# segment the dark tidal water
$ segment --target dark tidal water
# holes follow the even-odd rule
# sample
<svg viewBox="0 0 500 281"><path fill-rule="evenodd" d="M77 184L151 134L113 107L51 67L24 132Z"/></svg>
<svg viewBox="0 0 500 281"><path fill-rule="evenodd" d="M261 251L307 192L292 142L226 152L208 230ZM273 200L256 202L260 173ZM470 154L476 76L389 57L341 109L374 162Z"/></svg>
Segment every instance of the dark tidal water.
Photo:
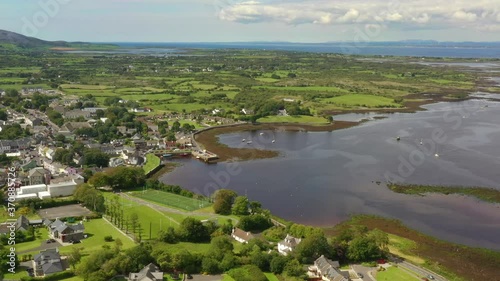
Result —
<svg viewBox="0 0 500 281"><path fill-rule="evenodd" d="M350 214L372 214L401 220L407 225L432 236L463 244L500 250L500 204L488 204L469 197L450 195L409 196L391 192L384 185L388 180L422 184L474 186L482 186L500 189L500 103L486 98L457 103L441 103L425 106L429 110L411 114L390 114L384 119L371 121L353 128L332 132L309 132L261 131L227 134L220 137L221 142L233 147L253 147L279 150L282 154L278 158L254 161L208 165L196 160L182 160L183 165L160 179L170 184L177 184L197 192L208 193L219 187L229 188L260 202L278 216L301 223L323 226L330 226L348 218ZM338 117L345 120L358 119L364 116L350 115ZM251 145L242 142L242 138L253 140ZM396 136L401 136L401 141L396 141Z"/></svg>

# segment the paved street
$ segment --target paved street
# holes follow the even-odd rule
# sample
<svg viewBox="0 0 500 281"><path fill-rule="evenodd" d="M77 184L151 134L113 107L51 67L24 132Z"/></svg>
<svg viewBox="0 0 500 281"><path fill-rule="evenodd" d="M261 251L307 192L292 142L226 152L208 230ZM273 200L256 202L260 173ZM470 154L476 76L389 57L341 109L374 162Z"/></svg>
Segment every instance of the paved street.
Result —
<svg viewBox="0 0 500 281"><path fill-rule="evenodd" d="M433 280L440 281L447 281L447 280L426 269L419 267L405 261L402 261L397 263L398 266L403 267L411 271L416 273L419 277L427 277L430 275L434 276L435 279Z"/></svg>

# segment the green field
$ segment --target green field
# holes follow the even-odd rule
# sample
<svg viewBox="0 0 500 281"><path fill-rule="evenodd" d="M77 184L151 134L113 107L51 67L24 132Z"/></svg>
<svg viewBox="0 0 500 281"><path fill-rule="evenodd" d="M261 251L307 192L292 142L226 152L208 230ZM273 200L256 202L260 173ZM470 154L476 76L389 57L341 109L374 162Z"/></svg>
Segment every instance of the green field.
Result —
<svg viewBox="0 0 500 281"><path fill-rule="evenodd" d="M419 278L411 274L404 270L394 266L390 267L386 270L387 271L378 272L376 276L376 280L379 281L413 281L420 280Z"/></svg>
<svg viewBox="0 0 500 281"><path fill-rule="evenodd" d="M59 248L61 254L67 254L71 252L73 248L82 248L82 254L85 256L97 250L101 249L103 245L108 245L112 246L114 242L105 242L103 237L110 235L115 239L119 238L123 244L123 249L127 249L132 247L136 244L132 240L118 231L113 226L102 219L89 220L91 221L84 222L85 230L85 234L89 236L80 243ZM35 255L40 252L36 250L44 240L48 239L48 233L47 229L43 228L40 231L40 236L34 241L18 244L16 247L16 253L24 252L18 256L30 254ZM27 276L27 272L22 269L15 274L6 274L5 279L19 280L22 276ZM82 280L80 277L74 277L73 278L64 280Z"/></svg>
<svg viewBox="0 0 500 281"><path fill-rule="evenodd" d="M292 123L306 123L323 124L327 124L328 122L325 118L312 116L270 116L262 118L261 118L257 120L257 122L266 123L279 123L283 122Z"/></svg>
<svg viewBox="0 0 500 281"><path fill-rule="evenodd" d="M138 191L131 194L145 200L151 201L163 205L187 211L192 211L207 207L211 205L211 203L186 197L171 193L155 190L148 190L144 191Z"/></svg>
<svg viewBox="0 0 500 281"><path fill-rule="evenodd" d="M147 175L152 171L156 169L160 164L161 161L160 158L155 155L150 153L146 155L146 163L143 167L143 169L146 175Z"/></svg>

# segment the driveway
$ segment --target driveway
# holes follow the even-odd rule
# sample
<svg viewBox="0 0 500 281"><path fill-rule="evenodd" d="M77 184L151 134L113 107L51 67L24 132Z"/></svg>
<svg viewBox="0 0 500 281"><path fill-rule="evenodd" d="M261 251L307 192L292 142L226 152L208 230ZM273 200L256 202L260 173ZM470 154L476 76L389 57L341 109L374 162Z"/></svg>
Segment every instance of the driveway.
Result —
<svg viewBox="0 0 500 281"><path fill-rule="evenodd" d="M43 251L49 249L53 249L58 248L64 246L58 242L47 243L47 240L43 240L40 247L34 248L19 252L18 254L22 255L23 254L36 251Z"/></svg>
<svg viewBox="0 0 500 281"><path fill-rule="evenodd" d="M196 281L219 281L223 280L223 276L221 275L192 275L193 277L194 278L189 280ZM188 280L187 278L186 280Z"/></svg>
<svg viewBox="0 0 500 281"><path fill-rule="evenodd" d="M357 273L361 273L363 276L363 278L353 279L353 281L356 280L371 281L373 281L376 280L370 277L369 272L372 272L376 270L378 268L372 267L366 267L362 265L356 264L354 265L352 265L351 268Z"/></svg>

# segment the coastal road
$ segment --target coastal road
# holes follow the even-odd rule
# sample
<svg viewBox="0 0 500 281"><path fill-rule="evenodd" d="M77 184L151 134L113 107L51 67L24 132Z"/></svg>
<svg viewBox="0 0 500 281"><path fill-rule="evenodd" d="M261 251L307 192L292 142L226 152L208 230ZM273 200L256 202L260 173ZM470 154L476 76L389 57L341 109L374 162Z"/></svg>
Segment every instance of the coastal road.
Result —
<svg viewBox="0 0 500 281"><path fill-rule="evenodd" d="M424 277L429 279L431 279L427 277L430 275L434 277L434 279L432 280L441 281L448 281L448 280L441 276L431 271L421 267L417 266L405 261L400 258L395 258L391 261L393 262L399 266L404 268L412 272L413 272L420 277Z"/></svg>

